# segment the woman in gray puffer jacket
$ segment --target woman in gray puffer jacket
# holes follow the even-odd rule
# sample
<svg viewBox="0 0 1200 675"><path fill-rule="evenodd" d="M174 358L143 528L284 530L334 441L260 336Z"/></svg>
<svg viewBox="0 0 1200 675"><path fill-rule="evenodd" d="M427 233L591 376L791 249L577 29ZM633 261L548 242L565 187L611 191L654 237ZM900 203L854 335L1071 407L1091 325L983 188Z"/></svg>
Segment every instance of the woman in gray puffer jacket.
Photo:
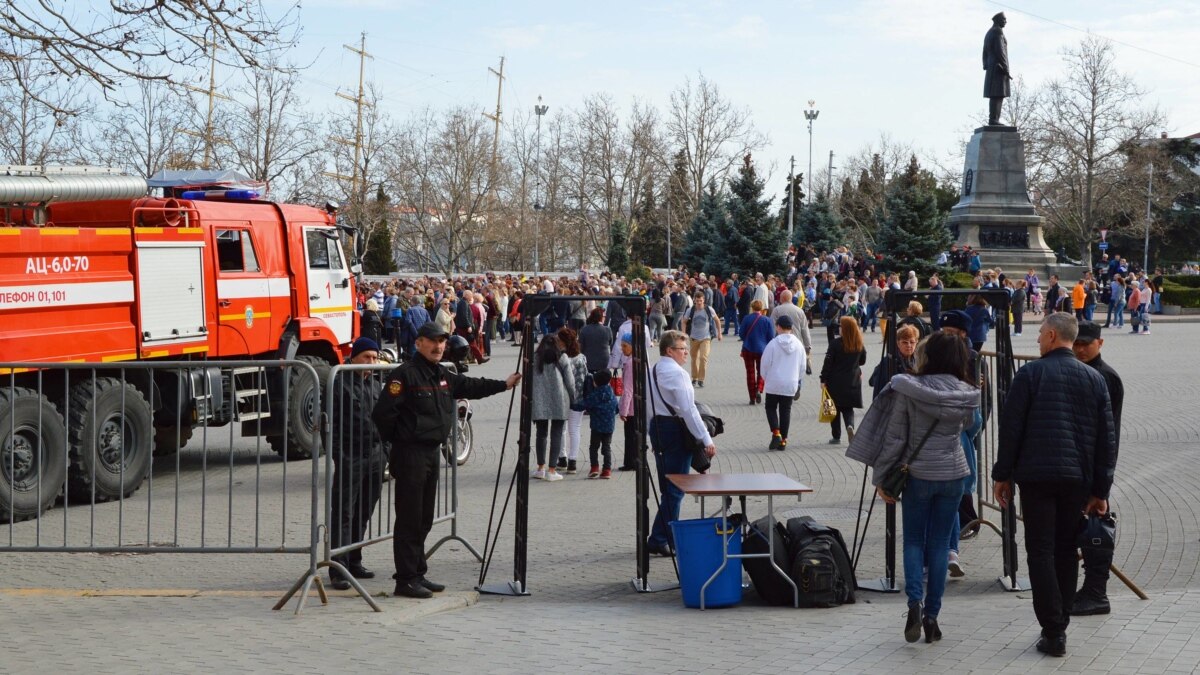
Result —
<svg viewBox="0 0 1200 675"><path fill-rule="evenodd" d="M970 424L980 396L968 373L968 352L962 339L939 332L922 341L916 349L916 375L896 375L872 404L846 454L873 467L873 482L877 487L888 470L898 463L908 464L909 481L901 497L902 508L905 585L909 608L904 637L910 642L918 641L923 627L927 643L942 637L937 621L948 572L948 546L962 492L962 481L970 472L960 440L961 429Z"/></svg>
<svg viewBox="0 0 1200 675"><path fill-rule="evenodd" d="M550 481L562 480L563 476L556 471L556 458L562 451L564 425L569 416L575 385L568 358L554 334L546 334L534 354L533 363L531 414L536 430L535 441L538 468L531 477ZM549 466L547 466L547 439L550 445Z"/></svg>

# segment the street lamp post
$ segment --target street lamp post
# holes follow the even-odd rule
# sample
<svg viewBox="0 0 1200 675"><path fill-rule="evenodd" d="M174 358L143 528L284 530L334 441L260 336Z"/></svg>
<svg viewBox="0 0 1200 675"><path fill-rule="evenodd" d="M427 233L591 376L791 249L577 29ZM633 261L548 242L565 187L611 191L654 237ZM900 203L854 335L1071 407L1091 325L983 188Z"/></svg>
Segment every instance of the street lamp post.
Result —
<svg viewBox="0 0 1200 675"><path fill-rule="evenodd" d="M790 247L793 238L794 206L795 197L794 174L794 168L795 160L793 155L790 159L790 168L788 182L788 191L789 189L788 201L787 242ZM810 142L810 154L811 152L811 140Z"/></svg>
<svg viewBox="0 0 1200 675"><path fill-rule="evenodd" d="M803 112L808 123L809 145L808 188L808 204L812 202L812 145L813 123L819 115L819 111L815 109L815 100L808 100L809 109Z"/></svg>
<svg viewBox="0 0 1200 675"><path fill-rule="evenodd" d="M535 114L537 118L537 126L535 146L535 176L536 183L534 208L535 212L535 232L533 264L535 277L539 276L540 266L539 254L540 240L540 223L543 206L540 201L541 178L540 171L540 130L542 118L548 110L548 105L542 105L542 96L538 95L538 103L535 107Z"/></svg>

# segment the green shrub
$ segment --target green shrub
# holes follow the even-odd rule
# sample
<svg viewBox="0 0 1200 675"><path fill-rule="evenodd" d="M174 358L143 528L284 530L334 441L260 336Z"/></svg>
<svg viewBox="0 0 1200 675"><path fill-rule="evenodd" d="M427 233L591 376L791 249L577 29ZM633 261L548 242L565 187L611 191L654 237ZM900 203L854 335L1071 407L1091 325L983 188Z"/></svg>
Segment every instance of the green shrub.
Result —
<svg viewBox="0 0 1200 675"><path fill-rule="evenodd" d="M1164 285L1173 283L1179 286L1190 288L1200 288L1200 275L1172 275L1164 277L1165 284Z"/></svg>
<svg viewBox="0 0 1200 675"><path fill-rule="evenodd" d="M654 276L651 268L643 264L636 262L631 262L625 274L626 279L631 280L636 279L649 280Z"/></svg>
<svg viewBox="0 0 1200 675"><path fill-rule="evenodd" d="M1185 308L1200 308L1200 288L1194 287L1187 287L1168 280L1165 280L1162 292L1162 303L1165 305L1178 305Z"/></svg>

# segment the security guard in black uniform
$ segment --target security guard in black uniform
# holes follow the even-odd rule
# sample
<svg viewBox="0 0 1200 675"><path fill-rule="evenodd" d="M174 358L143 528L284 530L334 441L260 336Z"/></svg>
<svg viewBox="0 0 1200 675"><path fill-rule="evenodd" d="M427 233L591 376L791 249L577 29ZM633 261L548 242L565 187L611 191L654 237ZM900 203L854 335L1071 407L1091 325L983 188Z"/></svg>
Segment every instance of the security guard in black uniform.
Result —
<svg viewBox="0 0 1200 675"><path fill-rule="evenodd" d="M1081 587L1075 596L1073 606L1070 613L1074 616L1101 615L1110 613L1110 605L1106 590L1114 554L1112 549L1084 547L1081 551L1083 561L1084 579ZM1112 367L1102 359L1100 352L1104 342L1101 336L1101 325L1091 321L1079 322L1079 331L1072 348L1077 358L1099 372L1104 378L1108 389L1114 422L1115 454L1119 448L1124 392L1122 379Z"/></svg>
<svg viewBox="0 0 1200 675"><path fill-rule="evenodd" d="M330 539L333 549L362 541L381 494L383 465L382 441L370 416L379 396L378 374L373 378L372 371L344 372L338 379L332 418L335 466L331 497ZM369 337L360 337L353 343L349 364L376 364L379 359L379 344ZM375 574L362 565L362 550L359 548L333 557L354 577L360 579L374 578ZM330 581L333 588L341 590L348 589L351 585L336 568L330 567Z"/></svg>
<svg viewBox="0 0 1200 675"><path fill-rule="evenodd" d="M426 599L446 587L426 579L425 541L433 522L439 468L441 460L439 446L448 439L456 419L456 398L478 399L510 389L520 381L522 375L513 372L505 381L459 376L440 365L449 335L434 323L429 322L419 328L415 344L417 356L395 369L388 377L372 415L381 437L391 441L390 472L396 482L396 521L393 540L396 584L394 595Z"/></svg>

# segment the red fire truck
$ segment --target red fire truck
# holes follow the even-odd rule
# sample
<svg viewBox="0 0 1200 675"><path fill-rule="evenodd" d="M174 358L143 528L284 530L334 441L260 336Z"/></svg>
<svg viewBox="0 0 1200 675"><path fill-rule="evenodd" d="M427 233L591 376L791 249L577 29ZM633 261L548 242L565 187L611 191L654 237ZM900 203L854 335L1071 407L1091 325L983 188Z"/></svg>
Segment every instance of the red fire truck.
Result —
<svg viewBox="0 0 1200 675"><path fill-rule="evenodd" d="M33 367L0 367L0 520L30 518L49 507L65 488L72 503L113 499L137 490L149 469L151 453L172 453L188 442L195 427L241 423L243 435L263 435L275 451L288 458L310 457L318 448L316 384L298 368L218 368L209 361L297 359L310 363L322 377L347 355L358 329L352 269L345 256L334 204L324 209L259 200L255 193L190 175L164 187L163 197L147 197L147 181L107 170L10 167L0 170L0 204L5 216L0 227L0 362L88 362L97 370L56 370ZM189 361L196 367L146 371L119 367L133 360Z"/></svg>

